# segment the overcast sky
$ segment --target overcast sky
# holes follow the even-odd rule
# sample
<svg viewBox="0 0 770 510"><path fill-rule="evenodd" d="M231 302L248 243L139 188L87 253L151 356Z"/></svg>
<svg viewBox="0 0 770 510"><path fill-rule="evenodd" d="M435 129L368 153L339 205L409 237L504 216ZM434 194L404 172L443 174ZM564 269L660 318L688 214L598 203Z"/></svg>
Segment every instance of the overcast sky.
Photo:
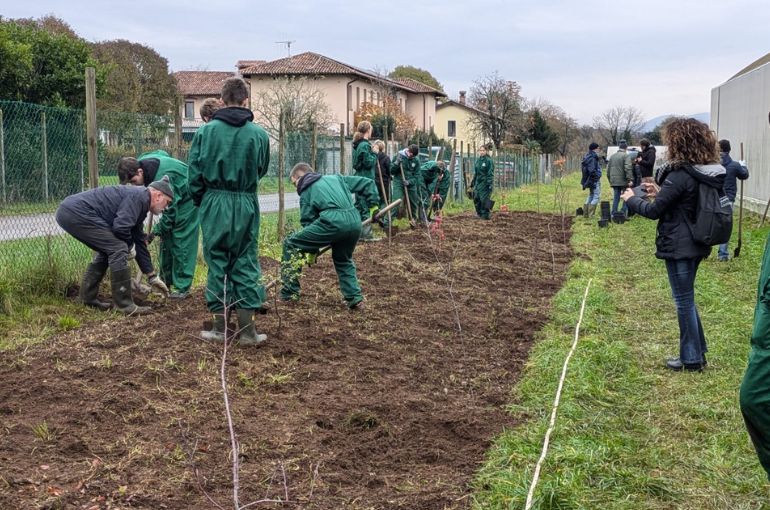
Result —
<svg viewBox="0 0 770 510"><path fill-rule="evenodd" d="M440 81L451 98L456 98L459 90L470 90L474 81L497 70L501 77L519 82L524 97L544 99L559 106L583 123L590 123L594 115L613 106L636 106L647 119L666 114L694 114L710 110L710 90L770 50L770 9L766 0L636 1L621 4L609 1L487 0L474 2L436 1L345 2L332 0L272 1L239 0L198 2L194 0L114 1L0 0L0 15L7 17L38 17L49 13L66 20L81 37L93 41L123 38L150 46L167 58L172 70L233 70L237 59L273 60L287 55L286 46L275 41L293 40L292 55L310 50L358 67L387 70L404 63L427 69Z"/></svg>

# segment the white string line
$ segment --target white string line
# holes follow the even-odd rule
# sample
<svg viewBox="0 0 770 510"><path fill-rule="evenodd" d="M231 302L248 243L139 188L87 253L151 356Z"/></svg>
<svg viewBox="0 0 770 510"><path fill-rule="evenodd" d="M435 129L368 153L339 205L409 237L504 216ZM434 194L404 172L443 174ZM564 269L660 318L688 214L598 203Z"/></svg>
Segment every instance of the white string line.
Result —
<svg viewBox="0 0 770 510"><path fill-rule="evenodd" d="M525 506L525 510L530 510L532 506L533 498L538 481L542 465L546 457L551 433L554 429L557 411L560 401L561 394L566 376L568 364L577 346L581 326L588 294L592 279L589 279L584 294L579 317L575 330L575 334L572 346L565 360L563 367L561 376L555 397L548 430L545 435L542 452L536 466L532 482L529 491Z"/></svg>

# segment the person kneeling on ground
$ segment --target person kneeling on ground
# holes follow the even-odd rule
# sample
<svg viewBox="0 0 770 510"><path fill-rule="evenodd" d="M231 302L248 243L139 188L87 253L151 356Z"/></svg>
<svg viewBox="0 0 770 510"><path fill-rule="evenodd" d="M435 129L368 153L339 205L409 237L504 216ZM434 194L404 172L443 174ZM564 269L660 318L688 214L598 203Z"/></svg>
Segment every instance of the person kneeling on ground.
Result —
<svg viewBox="0 0 770 510"><path fill-rule="evenodd" d="M429 161L421 166L421 170L423 187L420 191L424 209L431 213L436 213L442 209L446 200L449 188L450 178L446 168L446 164L442 161Z"/></svg>
<svg viewBox="0 0 770 510"><path fill-rule="evenodd" d="M346 305L351 309L363 310L363 298L356 274L356 269L352 259L353 253L362 231L361 217L352 200L351 192L364 199L372 218L378 209L379 195L373 180L363 177L336 175L322 176L314 171L307 163L297 163L289 175L300 197L300 221L304 229L286 238L284 243L281 267L281 301L297 301L300 295L299 276L303 262L313 263L320 249L330 245L332 258Z"/></svg>
<svg viewBox="0 0 770 510"><path fill-rule="evenodd" d="M140 307L135 304L131 295L131 271L128 265L129 251L134 247L138 265L147 278L151 287L168 296L169 291L164 282L155 274L143 231L143 225L148 211L159 215L175 197L167 179L151 183L148 188L128 186L110 186L88 190L65 198L56 211L56 220L61 228L97 253L84 273L80 288L80 299L86 305L105 310L109 308L110 304L99 301L97 296L99 285L109 267L111 274L112 296L116 309L122 313L140 315L151 311L150 307Z"/></svg>

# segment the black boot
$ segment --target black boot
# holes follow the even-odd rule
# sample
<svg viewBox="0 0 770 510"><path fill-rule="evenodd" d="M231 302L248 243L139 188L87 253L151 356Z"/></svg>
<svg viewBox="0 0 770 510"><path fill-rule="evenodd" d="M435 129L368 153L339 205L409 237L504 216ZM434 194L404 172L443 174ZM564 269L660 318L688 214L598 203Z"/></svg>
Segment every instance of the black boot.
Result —
<svg viewBox="0 0 770 510"><path fill-rule="evenodd" d="M239 345L249 346L263 344L267 339L267 335L263 334L258 334L255 329L254 320L254 310L237 309L238 323L240 338L235 342Z"/></svg>
<svg viewBox="0 0 770 510"><path fill-rule="evenodd" d="M108 310L111 305L107 302L103 302L98 299L98 292L99 286L106 272L108 267L106 263L98 263L92 262L87 268L82 279L79 294L80 301L85 305L102 310Z"/></svg>
<svg viewBox="0 0 770 510"><path fill-rule="evenodd" d="M143 315L151 312L151 307L138 306L134 303L131 292L131 269L127 267L117 271L111 271L111 283L113 302L117 310L125 314L132 315Z"/></svg>

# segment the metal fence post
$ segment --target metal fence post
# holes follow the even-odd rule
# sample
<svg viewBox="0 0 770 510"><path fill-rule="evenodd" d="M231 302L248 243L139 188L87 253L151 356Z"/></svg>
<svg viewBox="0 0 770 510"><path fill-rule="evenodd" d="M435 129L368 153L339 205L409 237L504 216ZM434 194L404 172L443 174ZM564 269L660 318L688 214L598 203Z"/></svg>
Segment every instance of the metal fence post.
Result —
<svg viewBox="0 0 770 510"><path fill-rule="evenodd" d="M459 200L461 203L464 202L465 194L465 171L464 148L464 141L460 140L460 147L459 156L460 158L459 163L460 169L459 196Z"/></svg>
<svg viewBox="0 0 770 510"><path fill-rule="evenodd" d="M92 66L86 69L86 126L88 153L89 183L91 189L97 188L99 184L98 167L97 142L96 96L95 70Z"/></svg>
<svg viewBox="0 0 770 510"><path fill-rule="evenodd" d="M277 230L278 240L282 240L285 236L285 214L284 191L285 153L284 111L281 109L279 118L278 159L278 172L277 170L279 199L278 214L278 223Z"/></svg>
<svg viewBox="0 0 770 510"><path fill-rule="evenodd" d="M340 174L345 175L345 166L344 162L345 158L344 159L345 149L345 137L344 128L345 126L342 122L340 125Z"/></svg>
<svg viewBox="0 0 770 510"><path fill-rule="evenodd" d="M4 142L4 132L3 113L1 108L0 110L0 179L2 183L2 199L4 204L8 203L7 202L6 179L5 170Z"/></svg>
<svg viewBox="0 0 770 510"><path fill-rule="evenodd" d="M41 126L42 134L41 138L42 148L43 180L44 192L44 199L46 203L49 202L49 187L48 180L49 182L48 167L47 140L47 134L46 111L41 111Z"/></svg>
<svg viewBox="0 0 770 510"><path fill-rule="evenodd" d="M311 140L311 144L310 157L311 161L310 163L313 169L314 168L317 173L318 169L316 168L317 162L317 137L318 133L317 124L313 121L312 127Z"/></svg>
<svg viewBox="0 0 770 510"><path fill-rule="evenodd" d="M174 138L175 152L175 158L181 160L182 158L182 129L181 106L181 96L177 93L175 96L174 124L175 134Z"/></svg>

